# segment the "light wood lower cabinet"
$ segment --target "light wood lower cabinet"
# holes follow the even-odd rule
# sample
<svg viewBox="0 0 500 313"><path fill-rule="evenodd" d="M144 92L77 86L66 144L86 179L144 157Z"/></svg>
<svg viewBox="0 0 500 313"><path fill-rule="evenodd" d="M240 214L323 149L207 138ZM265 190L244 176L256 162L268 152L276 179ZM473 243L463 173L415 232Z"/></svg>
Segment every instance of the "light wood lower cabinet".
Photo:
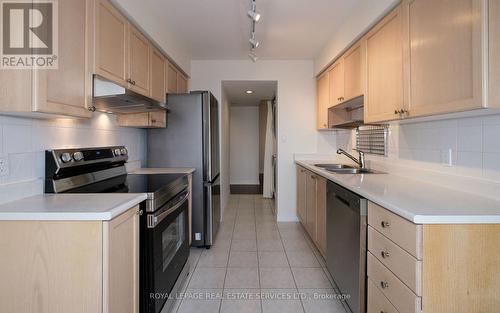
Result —
<svg viewBox="0 0 500 313"><path fill-rule="evenodd" d="M0 221L0 248L2 255L0 262L0 311L5 312L34 313L116 313L138 313L139 287L139 208L135 207L110 221Z"/></svg>
<svg viewBox="0 0 500 313"><path fill-rule="evenodd" d="M479 312L490 313L497 312L500 305L500 272L500 250L494 247L500 246L500 224L460 224L416 225L369 201L368 212L368 222L369 226L368 237L368 312L380 312L381 307L388 312L406 312L459 313Z"/></svg>
<svg viewBox="0 0 500 313"><path fill-rule="evenodd" d="M303 225L306 223L306 180L307 178L306 169L303 168L299 166L297 166L297 214L300 221Z"/></svg>
<svg viewBox="0 0 500 313"><path fill-rule="evenodd" d="M298 166L297 169L297 210L299 217L299 219L314 243L315 243L319 251L325 256L326 254L326 183L327 183L326 179L302 167Z"/></svg>

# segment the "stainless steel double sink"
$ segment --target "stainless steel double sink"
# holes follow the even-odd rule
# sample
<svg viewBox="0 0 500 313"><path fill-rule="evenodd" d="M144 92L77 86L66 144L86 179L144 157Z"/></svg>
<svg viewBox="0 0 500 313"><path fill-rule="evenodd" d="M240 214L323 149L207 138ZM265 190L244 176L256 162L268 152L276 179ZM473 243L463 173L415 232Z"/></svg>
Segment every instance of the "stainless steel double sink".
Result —
<svg viewBox="0 0 500 313"><path fill-rule="evenodd" d="M381 174L382 172L377 171L369 169L364 169L348 165L342 164L315 164L314 166L318 167L330 172L340 174Z"/></svg>

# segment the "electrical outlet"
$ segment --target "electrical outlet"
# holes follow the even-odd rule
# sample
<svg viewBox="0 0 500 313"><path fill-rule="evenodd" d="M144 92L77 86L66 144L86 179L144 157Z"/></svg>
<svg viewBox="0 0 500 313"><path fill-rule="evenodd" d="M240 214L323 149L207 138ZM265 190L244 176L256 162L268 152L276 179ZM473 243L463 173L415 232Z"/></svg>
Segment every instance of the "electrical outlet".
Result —
<svg viewBox="0 0 500 313"><path fill-rule="evenodd" d="M8 165L7 158L0 156L0 177L7 176L8 174Z"/></svg>

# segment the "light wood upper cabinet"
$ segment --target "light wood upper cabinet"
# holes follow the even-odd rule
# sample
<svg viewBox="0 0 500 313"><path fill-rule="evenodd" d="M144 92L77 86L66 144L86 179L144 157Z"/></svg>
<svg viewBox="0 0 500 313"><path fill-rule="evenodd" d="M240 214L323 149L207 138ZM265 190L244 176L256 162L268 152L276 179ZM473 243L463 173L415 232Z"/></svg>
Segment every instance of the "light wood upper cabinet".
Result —
<svg viewBox="0 0 500 313"><path fill-rule="evenodd" d="M150 43L136 28L129 24L129 41L128 39L129 46L129 50L128 54L129 58L128 64L129 68L129 88L143 95L148 96L150 95Z"/></svg>
<svg viewBox="0 0 500 313"><path fill-rule="evenodd" d="M500 40L497 39L500 38L500 1L494 0L490 0L488 4L489 14L489 57L490 55L489 63L488 80L489 84L488 88L489 92L487 105L490 107L500 107L500 88L497 87L500 86Z"/></svg>
<svg viewBox="0 0 500 313"><path fill-rule="evenodd" d="M104 288L103 307L103 313L112 313L116 312L127 313L139 313L139 216L136 209L132 209L112 220L104 223L103 228L104 255L103 284Z"/></svg>
<svg viewBox="0 0 500 313"><path fill-rule="evenodd" d="M337 62L330 68L328 72L329 77L329 81L330 103L332 107L344 101L344 75L343 58Z"/></svg>
<svg viewBox="0 0 500 313"><path fill-rule="evenodd" d="M324 129L328 129L328 109L330 106L329 78L329 73L327 72L318 78L317 83L317 130Z"/></svg>
<svg viewBox="0 0 500 313"><path fill-rule="evenodd" d="M461 111L482 107L483 100L482 93L482 67L483 63L482 42L483 33L481 17L485 1L479 0L455 0L450 2L446 1L426 0L405 0L404 9L408 16L407 24L409 37L406 43L409 53L409 117Z"/></svg>
<svg viewBox="0 0 500 313"><path fill-rule="evenodd" d="M345 100L349 100L364 94L364 69L363 65L364 57L364 46L362 46L364 42L359 42L346 52L343 57L344 75L344 96Z"/></svg>
<svg viewBox="0 0 500 313"><path fill-rule="evenodd" d="M59 31L58 50L57 54L58 60L58 69L24 69L0 70L0 113L20 114L43 113L47 115L74 117L90 117L92 113L86 109L91 104L91 81L89 69L92 35L92 0L85 1L77 0L67 0L59 3L58 8Z"/></svg>
<svg viewBox="0 0 500 313"><path fill-rule="evenodd" d="M95 20L96 26L95 69L95 73L101 76L117 83L123 86L128 86L128 44L128 20L106 0L96 0L96 7Z"/></svg>
<svg viewBox="0 0 500 313"><path fill-rule="evenodd" d="M187 79L182 73L178 72L177 77L177 93L187 93L188 89L188 81Z"/></svg>
<svg viewBox="0 0 500 313"><path fill-rule="evenodd" d="M303 168L298 166L297 169L297 212L299 220L304 224L306 223L306 175L307 177L306 170Z"/></svg>
<svg viewBox="0 0 500 313"><path fill-rule="evenodd" d="M153 48L151 50L151 68L150 72L151 76L151 87L150 96L154 99L161 102L165 102L166 92L166 59L157 49Z"/></svg>
<svg viewBox="0 0 500 313"><path fill-rule="evenodd" d="M154 111L152 112L135 113L125 114L118 114L117 119L118 125L122 127L145 128L167 128L167 111Z"/></svg>
<svg viewBox="0 0 500 313"><path fill-rule="evenodd" d="M168 61L167 68L167 93L177 93L177 89L178 83L177 85L178 74L178 70L169 62Z"/></svg>
<svg viewBox="0 0 500 313"><path fill-rule="evenodd" d="M403 110L406 107L404 99L404 74L403 40L402 27L403 19L401 6L398 6L380 22L364 37L366 48L366 66L367 70L366 77L366 87L364 103L364 122L372 122L389 121L400 117L395 111Z"/></svg>

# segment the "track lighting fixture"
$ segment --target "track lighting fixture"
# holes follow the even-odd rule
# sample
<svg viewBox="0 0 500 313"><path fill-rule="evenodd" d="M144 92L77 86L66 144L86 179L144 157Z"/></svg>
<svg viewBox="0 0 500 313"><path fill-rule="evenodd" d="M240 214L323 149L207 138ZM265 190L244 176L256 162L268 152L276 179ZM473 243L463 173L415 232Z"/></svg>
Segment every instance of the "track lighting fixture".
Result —
<svg viewBox="0 0 500 313"><path fill-rule="evenodd" d="M252 35L250 39L249 40L249 41L253 48L257 48L259 46L260 42L255 39L255 34L256 33L252 32Z"/></svg>
<svg viewBox="0 0 500 313"><path fill-rule="evenodd" d="M254 22L258 22L260 20L261 16L261 14L256 11L256 3L257 2L253 1L252 2L251 10L248 11L248 15Z"/></svg>

